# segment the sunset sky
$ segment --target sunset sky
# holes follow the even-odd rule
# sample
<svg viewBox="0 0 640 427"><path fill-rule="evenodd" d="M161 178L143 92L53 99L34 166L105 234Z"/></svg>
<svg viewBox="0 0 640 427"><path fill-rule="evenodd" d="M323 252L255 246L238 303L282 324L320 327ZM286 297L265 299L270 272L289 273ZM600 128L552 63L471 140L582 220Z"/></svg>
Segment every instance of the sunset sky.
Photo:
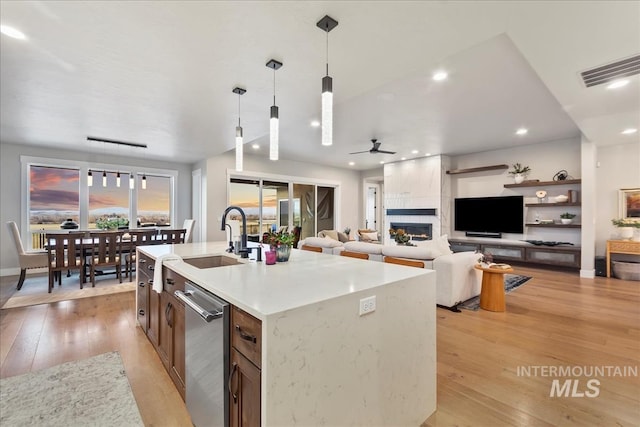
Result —
<svg viewBox="0 0 640 427"><path fill-rule="evenodd" d="M30 175L30 196L31 210L79 210L79 170L31 166ZM116 173L107 173L107 187L102 187L102 172L93 171L94 185L89 188L90 210L111 207L123 207L128 209L129 203L128 173L121 173L121 188L116 187ZM138 211L169 211L170 179L166 177L147 176L147 190L141 190L141 178L139 175L136 184L138 191Z"/></svg>

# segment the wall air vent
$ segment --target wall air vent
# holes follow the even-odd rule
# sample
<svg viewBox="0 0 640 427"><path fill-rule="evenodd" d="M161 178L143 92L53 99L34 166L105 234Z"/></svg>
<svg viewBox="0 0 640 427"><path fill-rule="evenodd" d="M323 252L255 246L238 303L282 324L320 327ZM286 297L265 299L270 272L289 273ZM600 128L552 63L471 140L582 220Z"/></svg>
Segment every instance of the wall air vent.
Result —
<svg viewBox="0 0 640 427"><path fill-rule="evenodd" d="M606 83L624 77L640 74L640 54L625 59L614 62L588 70L581 72L581 76L586 87L589 87Z"/></svg>

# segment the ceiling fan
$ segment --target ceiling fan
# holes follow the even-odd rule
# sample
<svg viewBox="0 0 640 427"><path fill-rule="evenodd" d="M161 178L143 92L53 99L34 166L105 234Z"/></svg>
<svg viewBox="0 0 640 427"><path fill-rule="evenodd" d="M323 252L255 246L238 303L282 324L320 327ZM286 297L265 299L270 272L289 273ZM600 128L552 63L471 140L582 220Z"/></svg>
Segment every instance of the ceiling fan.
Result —
<svg viewBox="0 0 640 427"><path fill-rule="evenodd" d="M377 139L372 139L371 141L373 145L373 147L369 150L360 151L356 152L348 153L351 154L357 154L364 153L368 152L372 154L380 153L387 154L395 154L396 152L381 150L379 148L381 144L381 142L377 142Z"/></svg>

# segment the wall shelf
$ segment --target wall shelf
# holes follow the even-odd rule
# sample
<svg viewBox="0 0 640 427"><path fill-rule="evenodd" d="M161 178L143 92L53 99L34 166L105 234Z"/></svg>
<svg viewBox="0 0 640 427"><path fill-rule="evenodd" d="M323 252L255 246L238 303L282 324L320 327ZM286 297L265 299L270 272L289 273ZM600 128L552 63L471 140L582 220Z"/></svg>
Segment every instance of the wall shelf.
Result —
<svg viewBox="0 0 640 427"><path fill-rule="evenodd" d="M480 172L494 170L504 170L509 168L509 166L505 164L496 165L481 167L469 168L463 169L451 170L447 170L445 174L452 174L450 175L459 174L463 174L467 173Z"/></svg>
<svg viewBox="0 0 640 427"><path fill-rule="evenodd" d="M572 180L554 181L527 181L520 184L505 184L503 188L511 188L532 187L542 187L556 185L572 185L581 183L581 179L570 179Z"/></svg>
<svg viewBox="0 0 640 427"><path fill-rule="evenodd" d="M581 206L581 202L569 203L565 203L526 203L525 206L528 207L566 207L577 206Z"/></svg>
<svg viewBox="0 0 640 427"><path fill-rule="evenodd" d="M581 224L564 224L556 223L550 224L530 223L526 223L525 226L530 227L554 228L581 228Z"/></svg>

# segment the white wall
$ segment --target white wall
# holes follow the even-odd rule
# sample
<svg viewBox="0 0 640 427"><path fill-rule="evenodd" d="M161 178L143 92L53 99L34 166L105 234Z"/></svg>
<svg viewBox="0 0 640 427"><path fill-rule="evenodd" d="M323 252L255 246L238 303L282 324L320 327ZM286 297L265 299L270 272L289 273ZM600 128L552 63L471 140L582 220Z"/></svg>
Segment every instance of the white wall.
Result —
<svg viewBox="0 0 640 427"><path fill-rule="evenodd" d="M611 219L619 218L618 207L618 190L625 188L640 188L640 144L636 143L625 144L601 147L597 148L596 179L596 196L597 200L596 207L596 255L604 256L606 248L606 240L616 237L616 230L611 223Z"/></svg>
<svg viewBox="0 0 640 427"><path fill-rule="evenodd" d="M357 229L358 219L363 216L360 204L361 197L360 172L307 163L284 160L271 161L266 158L245 154L244 159L244 173L254 172L284 176L299 177L340 183L340 198L336 202L337 211L336 228L341 230L348 226L353 230ZM207 177L206 201L207 211L207 238L211 241L225 241L225 232L220 230L220 226L222 214L227 206L227 169L235 169L235 153L232 151L207 159L206 173Z"/></svg>
<svg viewBox="0 0 640 427"><path fill-rule="evenodd" d="M21 210L21 185L22 181L20 155L55 159L76 160L82 162L96 162L120 165L142 166L152 168L178 170L178 175L176 187L177 203L177 217L178 225L191 216L191 165L179 163L145 160L145 159L104 155L99 157L93 154L39 147L4 143L0 143L0 186L1 201L0 206L0 272L8 274L14 274L19 265L13 241L5 224L9 221L15 221L19 224L23 214Z"/></svg>

